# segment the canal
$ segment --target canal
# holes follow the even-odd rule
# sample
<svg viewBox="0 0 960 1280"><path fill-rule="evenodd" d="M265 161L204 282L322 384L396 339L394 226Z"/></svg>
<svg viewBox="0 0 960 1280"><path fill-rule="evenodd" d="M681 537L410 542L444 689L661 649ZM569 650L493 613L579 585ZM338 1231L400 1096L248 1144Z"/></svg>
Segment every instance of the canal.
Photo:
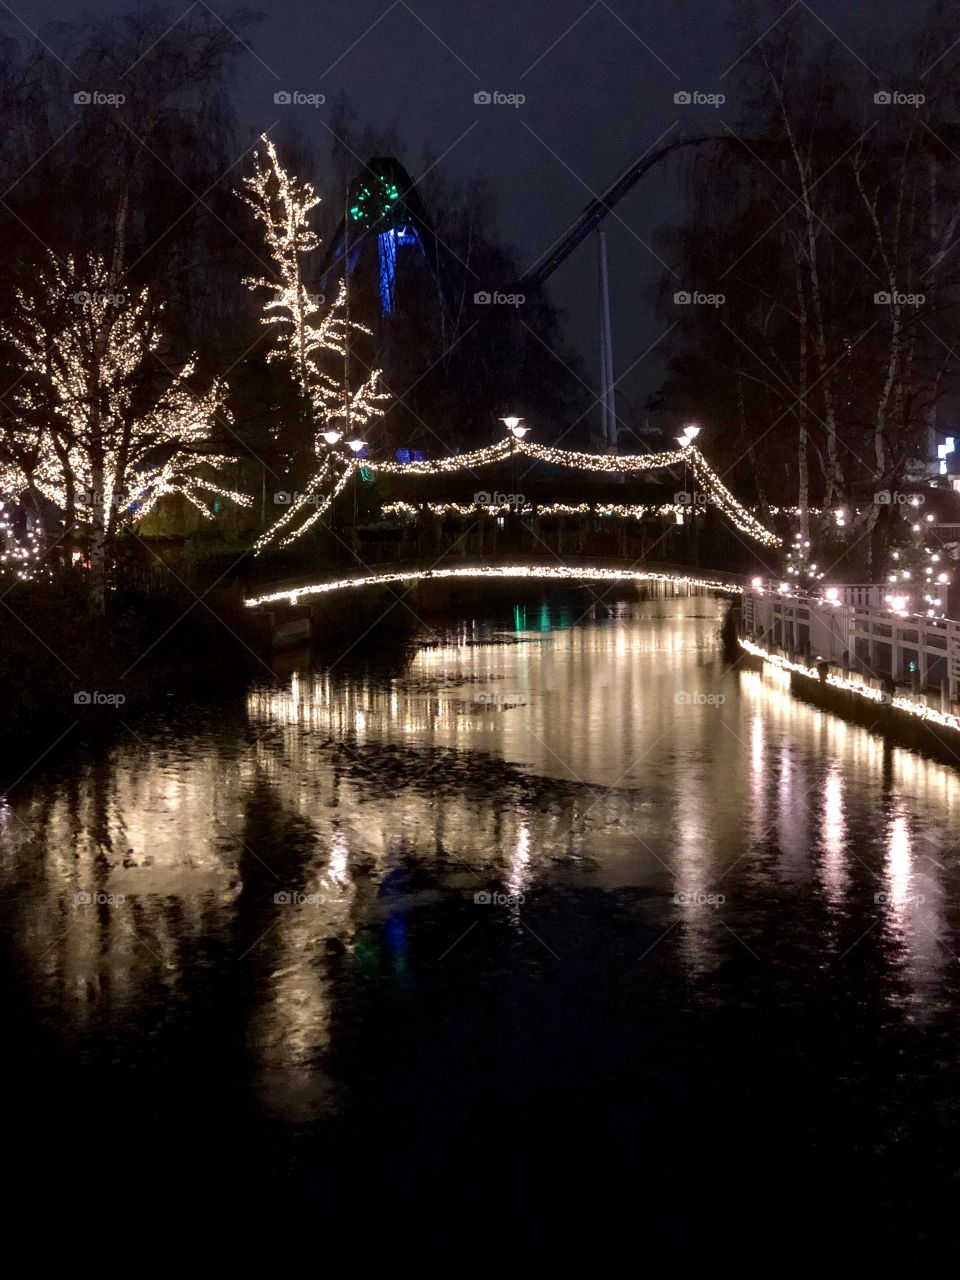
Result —
<svg viewBox="0 0 960 1280"><path fill-rule="evenodd" d="M5 1125L13 1222L86 1251L95 1245L139 1265L163 1252L370 1275L384 1263L464 1274L577 1265L673 1275L697 1266L924 1259L956 1244L960 1022L960 774L793 699L776 675L731 670L716 640L724 605L711 597L671 595L596 608L587 592L553 596L426 630L410 650L350 657L330 668L295 663L233 702L178 704L119 728L111 744L40 766L10 788L0 811L7 1028Z"/></svg>

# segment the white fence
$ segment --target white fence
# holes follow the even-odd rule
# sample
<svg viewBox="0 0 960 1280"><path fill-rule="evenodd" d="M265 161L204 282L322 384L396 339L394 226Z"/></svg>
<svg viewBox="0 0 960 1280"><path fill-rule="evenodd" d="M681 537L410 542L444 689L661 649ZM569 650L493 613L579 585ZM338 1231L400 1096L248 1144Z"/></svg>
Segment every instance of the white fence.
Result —
<svg viewBox="0 0 960 1280"><path fill-rule="evenodd" d="M944 712L960 701L960 622L941 618L933 619L893 613L881 605L882 586L872 584L837 587L838 600L782 594L778 592L746 589L743 596L742 634L788 656L827 661L844 671L856 673L869 683L879 685L886 680L911 687L915 694L932 694Z"/></svg>

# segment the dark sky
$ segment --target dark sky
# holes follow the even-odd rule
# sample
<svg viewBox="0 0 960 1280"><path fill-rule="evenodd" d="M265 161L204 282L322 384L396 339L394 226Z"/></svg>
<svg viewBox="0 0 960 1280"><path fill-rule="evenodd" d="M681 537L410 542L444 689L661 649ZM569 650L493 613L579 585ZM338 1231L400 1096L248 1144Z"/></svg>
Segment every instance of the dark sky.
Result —
<svg viewBox="0 0 960 1280"><path fill-rule="evenodd" d="M526 268L569 228L587 202L660 138L685 127L721 131L720 116L734 124L740 111L733 101L721 108L676 106L673 94L684 89L716 94L732 83L727 72L749 43L735 38L730 0L386 0L267 0L249 7L265 15L240 66L238 110L242 125L260 131L295 114L320 154L329 151L331 107L275 106L277 89L324 94L330 103L344 93L360 120L380 130L396 129L405 142L404 160L417 179L426 147L458 178L483 173L498 193L501 229ZM654 287L663 267L655 254L657 229L681 212L675 170L650 175L607 222L613 296L615 372L635 404L656 388L663 369L656 344L667 324L654 310ZM784 0L778 11L795 9L826 37L829 26L849 49L851 75L870 75L858 58L872 64L871 48L893 38L898 22L923 7L914 0ZM596 243L591 237L554 277L549 289L565 315L567 337L584 359L590 383L597 382L598 314ZM129 0L83 5L66 0L14 0L1 6L42 36L54 21L150 10L156 6ZM475 105L474 94L481 90L526 95L524 105ZM194 6L187 0L171 8L171 21ZM216 0L208 8L227 17L233 6Z"/></svg>

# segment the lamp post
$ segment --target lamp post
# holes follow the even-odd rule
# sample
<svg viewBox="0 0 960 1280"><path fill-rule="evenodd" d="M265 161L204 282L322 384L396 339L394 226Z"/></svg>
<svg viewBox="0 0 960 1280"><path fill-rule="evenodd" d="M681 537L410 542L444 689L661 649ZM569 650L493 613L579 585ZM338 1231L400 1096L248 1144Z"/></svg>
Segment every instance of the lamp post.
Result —
<svg viewBox="0 0 960 1280"><path fill-rule="evenodd" d="M357 486L359 466L358 455L365 446L365 442L359 438L351 438L345 442L354 455L353 464L353 520L354 536L356 537L358 506L358 493Z"/></svg>
<svg viewBox="0 0 960 1280"><path fill-rule="evenodd" d="M342 432L331 425L329 428L321 433L321 436L330 451L332 452L337 443L342 439ZM320 523L322 527L327 527L327 515L320 517ZM332 516L332 507L329 513Z"/></svg>
<svg viewBox="0 0 960 1280"><path fill-rule="evenodd" d="M695 464L691 461L691 479L694 519L693 528L693 544L692 549L693 561L695 565L699 565L699 525L697 519L697 493L696 484L697 480ZM691 445L702 429L696 424L687 424L683 430Z"/></svg>
<svg viewBox="0 0 960 1280"><path fill-rule="evenodd" d="M515 496L517 487L517 475L516 444L523 439L529 430L523 423L523 418L516 416L505 416L500 419L505 425L512 438L511 449L512 473L512 485Z"/></svg>
<svg viewBox="0 0 960 1280"><path fill-rule="evenodd" d="M691 462L690 469L692 487L691 492L692 529L690 541L691 554L694 564L699 564L699 529L697 521L697 507L696 474L695 466ZM684 484L686 490L687 462L686 450L692 445L695 438L699 435L701 428L693 423L684 427L683 435L675 437L684 453Z"/></svg>

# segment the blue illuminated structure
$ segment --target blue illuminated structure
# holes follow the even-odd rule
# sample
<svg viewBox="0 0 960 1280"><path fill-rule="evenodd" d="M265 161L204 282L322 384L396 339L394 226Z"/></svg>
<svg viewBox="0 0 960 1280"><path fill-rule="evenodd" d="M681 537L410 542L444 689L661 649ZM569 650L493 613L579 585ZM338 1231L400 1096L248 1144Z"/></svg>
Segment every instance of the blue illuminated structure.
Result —
<svg viewBox="0 0 960 1280"><path fill-rule="evenodd" d="M381 310L383 314L391 314L394 309L395 301L397 245L396 240L396 230L392 228L378 234L379 279Z"/></svg>
<svg viewBox="0 0 960 1280"><path fill-rule="evenodd" d="M419 235L415 228L408 226L395 226L378 234L378 252L381 310L384 315L392 314L396 300L396 285L397 255L399 247L414 247L423 252Z"/></svg>
<svg viewBox="0 0 960 1280"><path fill-rule="evenodd" d="M393 317L397 307L398 288L406 288L416 280L416 274L408 272L414 261L422 263L439 283L441 296L446 296L449 271L442 248L422 200L406 170L394 157L374 157L368 162L352 185L343 222L331 240L321 271L323 288L331 288L331 276L342 270L345 258L350 272L376 270L381 314L383 318ZM374 245L376 249L376 264L374 268Z"/></svg>

